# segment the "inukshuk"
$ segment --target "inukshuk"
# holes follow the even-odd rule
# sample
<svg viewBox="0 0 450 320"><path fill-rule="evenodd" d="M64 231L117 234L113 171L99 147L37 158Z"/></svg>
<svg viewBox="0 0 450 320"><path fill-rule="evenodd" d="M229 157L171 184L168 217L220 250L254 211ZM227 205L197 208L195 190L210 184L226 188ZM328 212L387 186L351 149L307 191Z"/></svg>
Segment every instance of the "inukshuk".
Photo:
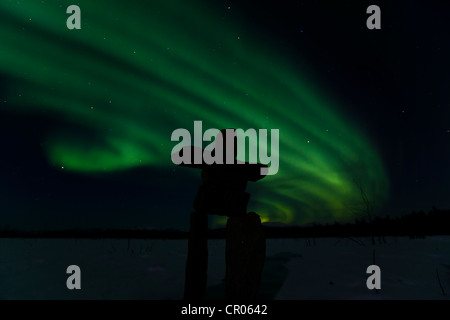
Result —
<svg viewBox="0 0 450 320"><path fill-rule="evenodd" d="M225 299L256 299L265 259L265 237L260 218L255 212L247 213L247 205L250 197L249 193L245 192L248 181L257 181L263 178L260 170L266 165L245 163L236 160L237 148L237 142L235 130L227 130L221 130L222 138L214 140L223 143L216 143L214 152L222 146L223 163L207 164L203 161L196 164L191 160L189 164L183 163L179 165L194 168L201 169L202 184L198 189L194 202L195 211L191 213L184 296L186 300L201 300L205 298L207 279L208 251L207 244L208 214L213 215L228 216L226 231L226 256ZM194 152L203 151L190 146L180 150L180 156L185 152L189 151L193 159ZM231 149L233 162L229 164L227 153ZM233 147L227 148L232 138Z"/></svg>

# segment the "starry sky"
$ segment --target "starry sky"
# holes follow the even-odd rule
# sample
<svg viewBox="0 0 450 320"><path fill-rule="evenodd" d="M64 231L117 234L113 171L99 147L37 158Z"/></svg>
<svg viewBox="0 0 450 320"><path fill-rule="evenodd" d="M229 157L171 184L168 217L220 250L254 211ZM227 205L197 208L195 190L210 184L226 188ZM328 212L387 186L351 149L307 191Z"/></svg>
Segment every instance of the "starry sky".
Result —
<svg viewBox="0 0 450 320"><path fill-rule="evenodd" d="M316 222L352 221L364 209L357 183L362 185L378 215L398 215L435 206L450 209L450 100L449 96L450 74L447 5L439 1L418 2L318 1L181 1L177 0L127 1L4 1L0 2L0 171L0 226L23 229L113 228L174 228L186 230L196 190L201 181L199 170L177 167L171 162L170 153L175 144L169 137L176 128L185 128L193 132L193 121L201 119L204 128L280 129L279 173L247 186L251 196L248 210L259 212L263 221L297 224ZM382 30L368 30L366 8L372 4L380 5L382 14ZM66 8L74 3L81 8L81 30L68 30ZM223 225L225 219L211 217L211 227Z"/></svg>

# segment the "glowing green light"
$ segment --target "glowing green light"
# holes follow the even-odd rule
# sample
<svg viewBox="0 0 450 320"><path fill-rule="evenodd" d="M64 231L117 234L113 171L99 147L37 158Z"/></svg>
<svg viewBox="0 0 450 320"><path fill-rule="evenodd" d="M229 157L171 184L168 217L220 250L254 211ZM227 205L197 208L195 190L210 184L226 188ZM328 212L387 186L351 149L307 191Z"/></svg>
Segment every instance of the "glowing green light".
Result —
<svg viewBox="0 0 450 320"><path fill-rule="evenodd" d="M255 31L243 22L230 24L219 8L182 1L149 1L141 3L79 0L82 15L82 30L67 30L66 25L68 1L52 1L0 2L0 36L2 43L0 54L0 72L12 79L11 85L5 88L8 102L5 106L16 112L45 112L86 128L87 132L53 133L47 137L46 149L49 161L55 166L78 172L114 171L139 166L151 166L162 169L172 167L170 154L173 144L170 140L171 132L178 128L192 128L193 121L202 120L207 128L280 129L280 165L278 173L250 186L252 192L251 209L261 214L264 219L292 223L344 219L353 213L348 209L360 201L360 195L352 180L356 178L365 182L368 194L375 203L382 203L388 195L388 183L381 159L369 140L339 112L339 104L330 96L324 96L328 89L309 81L310 76L270 43L257 43Z"/></svg>

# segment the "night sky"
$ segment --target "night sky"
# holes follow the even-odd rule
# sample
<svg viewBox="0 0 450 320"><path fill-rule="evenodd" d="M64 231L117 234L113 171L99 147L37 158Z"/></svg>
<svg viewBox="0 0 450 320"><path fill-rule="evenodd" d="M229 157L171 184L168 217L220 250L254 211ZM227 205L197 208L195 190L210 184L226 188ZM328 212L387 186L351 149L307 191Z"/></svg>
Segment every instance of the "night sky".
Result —
<svg viewBox="0 0 450 320"><path fill-rule="evenodd" d="M374 1L150 1L0 1L0 202L0 226L18 229L123 228L187 228L193 200L201 180L199 170L177 167L171 162L170 153L176 143L169 139L176 128L185 128L192 132L194 120L202 120L204 128L280 129L279 172L249 185L248 190L252 194L248 209L259 213L264 221L298 224L317 222L352 221L364 207L355 180L362 185L378 215L398 216L416 210L429 210L433 204L440 208L450 208L450 84L449 5L442 1ZM366 9L371 3L381 7L381 30L368 30ZM81 8L81 30L68 30L66 8L75 3ZM211 226L220 226L224 219L211 219Z"/></svg>

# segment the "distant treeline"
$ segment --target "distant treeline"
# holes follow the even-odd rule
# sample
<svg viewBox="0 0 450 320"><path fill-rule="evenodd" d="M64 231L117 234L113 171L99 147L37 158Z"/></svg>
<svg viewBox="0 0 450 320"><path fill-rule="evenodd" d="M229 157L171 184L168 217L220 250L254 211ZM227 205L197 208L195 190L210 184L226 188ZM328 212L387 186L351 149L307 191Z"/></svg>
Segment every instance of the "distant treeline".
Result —
<svg viewBox="0 0 450 320"><path fill-rule="evenodd" d="M377 216L370 221L364 219L355 219L354 223L346 223L344 224L336 222L333 224L319 224L307 227L301 227L267 228L267 236L271 238L301 238L324 237L363 237L386 236L408 236L412 238L422 238L428 235L450 235L450 210L440 210L433 206L431 210L427 213L423 211L411 213L400 217L392 218L388 216L383 218Z"/></svg>
<svg viewBox="0 0 450 320"><path fill-rule="evenodd" d="M370 222L363 219L357 219L352 223L319 224L310 226L286 226L278 227L264 225L267 238L304 238L327 237L363 237L386 236L408 236L412 238L422 238L428 235L450 235L450 210L440 210L434 207L427 213L423 211L415 212L396 218L384 217L386 218L376 217ZM123 230L111 229L71 230L39 231L19 231L4 227L0 232L0 238L78 238L97 239L112 238L145 239L188 239L189 232L170 229L166 230L146 229ZM213 239L222 239L226 237L226 229L209 229L208 238Z"/></svg>
<svg viewBox="0 0 450 320"><path fill-rule="evenodd" d="M140 229L135 229L131 230L127 229L100 229L78 230L57 230L35 231L20 231L7 228L0 231L0 238L74 238L97 239L104 239L111 238L124 239L128 238L135 239L188 239L188 232L170 229L166 230Z"/></svg>

